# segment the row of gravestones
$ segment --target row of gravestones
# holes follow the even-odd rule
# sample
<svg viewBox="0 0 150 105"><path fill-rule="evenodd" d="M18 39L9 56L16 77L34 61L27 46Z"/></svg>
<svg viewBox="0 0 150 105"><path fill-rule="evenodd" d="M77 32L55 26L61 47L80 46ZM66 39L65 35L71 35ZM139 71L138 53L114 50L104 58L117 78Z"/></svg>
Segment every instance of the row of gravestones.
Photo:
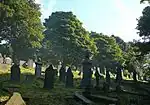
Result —
<svg viewBox="0 0 150 105"><path fill-rule="evenodd" d="M92 73L92 61L91 61L89 56L87 55L86 54L85 59L82 63L83 67L83 76L81 82L81 87L82 87L88 90L92 87L92 83L91 83L93 71ZM66 82L66 87L71 86L72 88L73 84L73 74L70 67L68 69L66 74L66 72L65 68L63 65L59 71L59 80L63 82ZM44 87L47 88L53 88L54 80L55 80L56 70L55 71L52 65L51 65L46 69L45 74ZM11 67L11 80L20 81L20 70L19 65L15 64ZM37 59L39 60L34 64L36 64L35 71L35 75L36 77L40 77L41 75L42 64L41 59ZM120 66L116 66L118 67L117 70L117 71L116 81L119 85L122 79L122 76L121 71L122 67ZM109 84L110 84L110 77L109 70L106 70L106 83ZM99 78L100 76L98 71L97 70L95 74L96 78L96 85L98 88L99 84ZM135 80L137 79L135 78L134 78Z"/></svg>
<svg viewBox="0 0 150 105"><path fill-rule="evenodd" d="M54 87L55 77L57 74L56 70L57 72L57 70L54 69L52 65L51 65L46 69L45 73L44 86L44 88L49 89L55 88ZM58 71L60 71L59 74L59 80L63 82L64 82L66 87L73 87L73 74L70 67L68 69L66 73L65 69L63 65L60 70Z"/></svg>

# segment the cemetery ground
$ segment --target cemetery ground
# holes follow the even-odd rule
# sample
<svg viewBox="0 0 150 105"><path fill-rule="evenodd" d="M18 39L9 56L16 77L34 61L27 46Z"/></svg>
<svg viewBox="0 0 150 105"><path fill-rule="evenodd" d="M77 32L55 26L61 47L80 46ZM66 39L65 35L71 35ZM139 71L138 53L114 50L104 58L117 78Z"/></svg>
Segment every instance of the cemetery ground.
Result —
<svg viewBox="0 0 150 105"><path fill-rule="evenodd" d="M76 92L80 93L83 91L80 87L80 78L82 78L78 75L79 71L73 72L74 76L74 88L66 88L64 83L60 82L59 81L58 77L56 77L55 82L54 89L50 90L43 89L44 80L44 76L40 78L38 78L34 77L34 69L26 69L22 67L21 68L21 81L18 83L16 83L9 81L10 77L10 65L0 65L0 105L5 105L6 101L11 97L14 91L20 93L23 99L26 103L26 105L81 105L83 104L79 103L73 99L74 95ZM150 84L142 82L139 82L135 83L131 80L128 80L130 79L124 77L124 79L128 79L123 81L122 90L123 88L124 92L120 92L120 95L119 95L121 102L119 105L128 105L129 101L140 101L140 103L144 103L141 101L146 100L150 100L148 99L143 99L144 94L147 98L149 98L150 90ZM116 99L117 95L115 90L117 85L114 81L115 81L113 75L111 75L112 80L111 81L110 89L108 93L103 92L94 88L92 91L93 95L94 94L92 98L88 97L95 102L99 101L99 98L104 99L101 101L111 101ZM100 85L101 89L103 86L103 82L106 80L103 78L101 78ZM136 104L132 104L135 105L149 105L147 104L137 104L136 102L132 102ZM107 105L105 104L95 104L98 105ZM107 96L111 97L113 98L108 98ZM93 82L94 80L94 75L93 77Z"/></svg>

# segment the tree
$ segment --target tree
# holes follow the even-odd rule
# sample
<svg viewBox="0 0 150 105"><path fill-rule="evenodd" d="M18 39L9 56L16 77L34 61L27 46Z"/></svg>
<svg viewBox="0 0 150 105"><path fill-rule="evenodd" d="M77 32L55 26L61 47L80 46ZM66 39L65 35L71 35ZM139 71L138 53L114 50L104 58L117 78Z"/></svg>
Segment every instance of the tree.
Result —
<svg viewBox="0 0 150 105"><path fill-rule="evenodd" d="M40 19L41 14L39 10L38 5L35 4L33 0L2 0L2 2L0 4L0 14L1 12L0 18L1 22L0 23L0 41L5 40L6 44L11 46L13 50L13 61L15 58L19 58L19 54L22 53L25 55L26 55L26 53L21 51L24 49L28 50L28 48L40 47L42 39L44 37L42 33L43 32L43 28Z"/></svg>
<svg viewBox="0 0 150 105"><path fill-rule="evenodd" d="M144 3L146 1L149 3L150 3L150 0L145 0L141 0L140 3Z"/></svg>
<svg viewBox="0 0 150 105"><path fill-rule="evenodd" d="M121 64L123 64L124 60L122 55L122 51L119 47L119 45L118 45L113 37L111 37L101 34L103 33L97 34L99 33L92 32L91 35L92 38L94 38L94 40L98 49L98 53L95 57L95 61L96 59L98 63L101 68L107 67L107 69L112 69L116 68L114 66L116 65L113 65L117 62Z"/></svg>
<svg viewBox="0 0 150 105"><path fill-rule="evenodd" d="M148 53L150 50L150 46L149 48L150 44L150 25L149 27L150 21L150 6L148 6L144 8L143 13L142 11L143 16L142 16L138 19L138 23L136 28L139 32L138 33L141 38L142 36L143 42L138 42L136 45L140 48L140 52L141 51L143 55Z"/></svg>
<svg viewBox="0 0 150 105"><path fill-rule="evenodd" d="M116 42L119 46L123 52L125 52L127 48L126 42L124 42L124 40L117 36L113 35L110 36L113 37L116 41Z"/></svg>
<svg viewBox="0 0 150 105"><path fill-rule="evenodd" d="M89 50L91 53L95 54L96 52L96 47L94 42L93 39L90 39L89 34L82 26L82 24L72 12L66 12L58 11L60 12L55 12L51 14L48 19L45 19L45 21L44 25L46 28L45 33L44 31L45 36L45 40L48 44L50 47L51 45L50 50L56 55L58 59L62 61L66 64L71 64L71 63L75 64L79 64L83 58L85 54L85 50Z"/></svg>

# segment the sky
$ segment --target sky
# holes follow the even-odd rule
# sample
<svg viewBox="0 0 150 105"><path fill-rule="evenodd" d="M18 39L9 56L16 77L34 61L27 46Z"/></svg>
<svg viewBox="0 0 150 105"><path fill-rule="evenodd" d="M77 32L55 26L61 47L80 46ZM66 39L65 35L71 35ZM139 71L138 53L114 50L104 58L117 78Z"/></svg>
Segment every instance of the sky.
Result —
<svg viewBox="0 0 150 105"><path fill-rule="evenodd" d="M44 19L49 17L50 16L52 12L59 11L72 11L83 24L83 28L84 27L89 31L93 31L98 33L102 33L106 35L113 35L121 37L124 41L128 42L129 41L133 41L133 39L134 39L138 40L139 38L137 34L137 30L135 29L137 25L137 21L136 19L140 17L142 14L142 10L148 5L147 3L143 4L140 4L140 0L36 0L36 4L37 3L41 4L41 11L42 13L41 20L44 21Z"/></svg>

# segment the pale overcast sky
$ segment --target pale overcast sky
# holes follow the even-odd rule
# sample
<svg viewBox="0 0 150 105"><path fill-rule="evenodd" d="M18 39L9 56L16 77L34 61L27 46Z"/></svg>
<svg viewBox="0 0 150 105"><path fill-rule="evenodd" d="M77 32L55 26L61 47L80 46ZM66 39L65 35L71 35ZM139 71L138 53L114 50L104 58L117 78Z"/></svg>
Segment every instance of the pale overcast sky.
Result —
<svg viewBox="0 0 150 105"><path fill-rule="evenodd" d="M143 8L147 6L149 4L140 4L140 0L36 0L37 3L41 4L41 6L42 18L41 16L42 21L50 16L52 12L59 11L72 11L83 24L84 27L89 31L95 31L99 33L103 33L108 35L112 35L113 34L120 37L124 40L127 41L131 41L134 39L139 39L138 35L136 33L136 29L137 23L136 18L137 18L142 15L142 12Z"/></svg>

